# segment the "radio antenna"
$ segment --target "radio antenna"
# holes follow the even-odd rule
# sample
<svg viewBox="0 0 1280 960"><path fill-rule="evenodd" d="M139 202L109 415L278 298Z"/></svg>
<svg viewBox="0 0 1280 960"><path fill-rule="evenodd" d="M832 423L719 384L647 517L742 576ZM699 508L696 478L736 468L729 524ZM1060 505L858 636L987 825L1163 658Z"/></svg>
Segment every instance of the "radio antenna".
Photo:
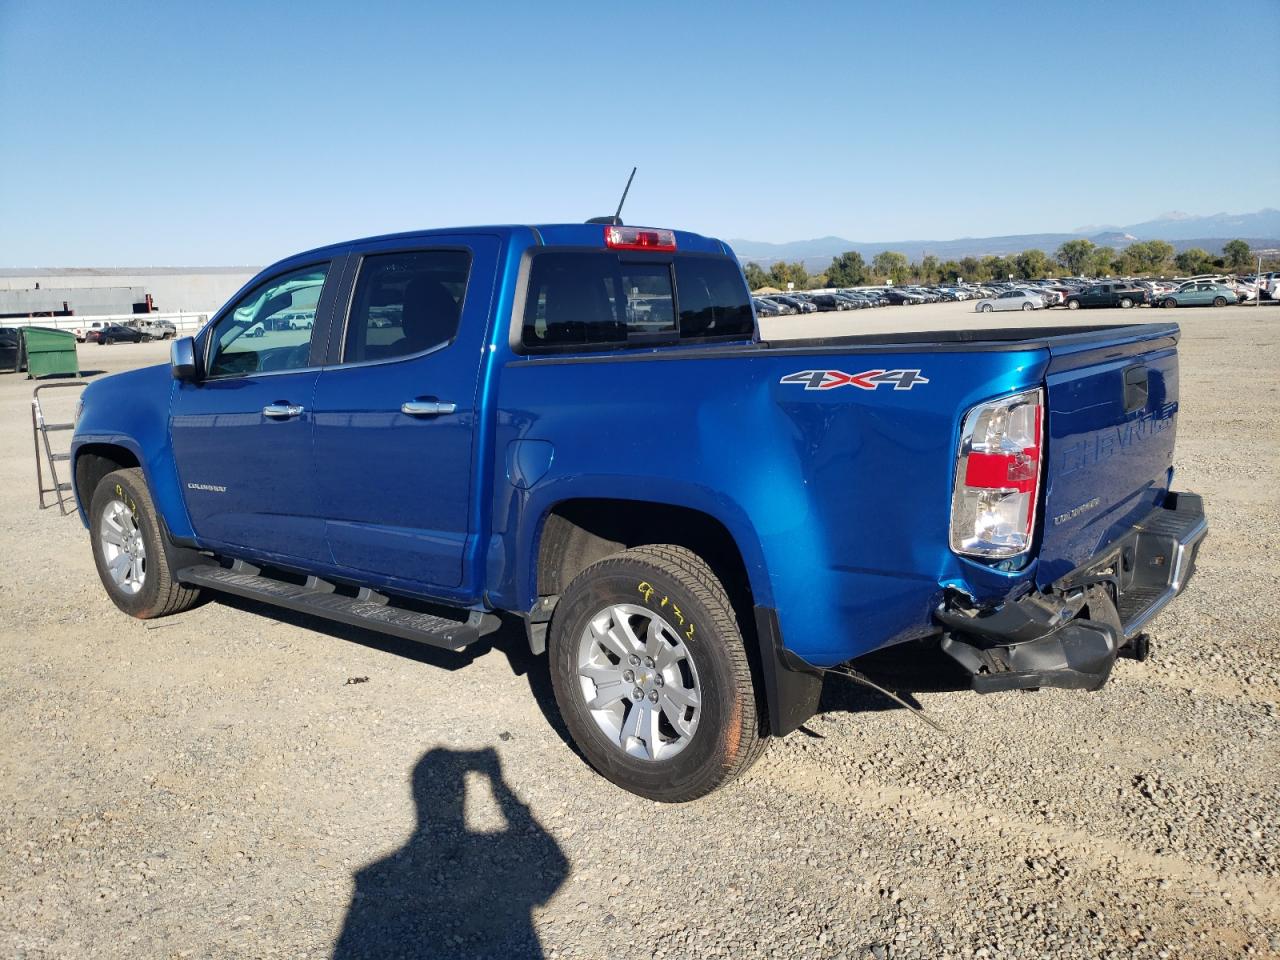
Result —
<svg viewBox="0 0 1280 960"><path fill-rule="evenodd" d="M620 215L631 185L638 168L634 166L628 179L616 211L612 217L606 216L590 218L587 223L591 224L603 224L615 226L622 226L623 224Z"/></svg>
<svg viewBox="0 0 1280 960"><path fill-rule="evenodd" d="M614 216L615 223L618 225L622 224L620 217L621 212L633 180L636 173L637 167L634 166L629 176L617 209Z"/></svg>

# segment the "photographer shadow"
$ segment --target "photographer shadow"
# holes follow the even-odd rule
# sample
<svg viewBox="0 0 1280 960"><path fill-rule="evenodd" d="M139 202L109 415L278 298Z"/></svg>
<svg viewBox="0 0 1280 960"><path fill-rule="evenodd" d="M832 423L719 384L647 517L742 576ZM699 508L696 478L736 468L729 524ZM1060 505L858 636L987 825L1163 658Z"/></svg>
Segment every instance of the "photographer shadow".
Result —
<svg viewBox="0 0 1280 960"><path fill-rule="evenodd" d="M567 877L568 863L558 844L507 786L495 750L458 751L440 748L429 751L418 762L411 777L418 824L411 838L396 852L359 870L355 875L355 890L333 953L334 960L362 958L475 958L512 958L526 960L544 957L532 920L532 908L547 903ZM486 780L506 826L491 833L469 830L463 810L469 772Z"/></svg>

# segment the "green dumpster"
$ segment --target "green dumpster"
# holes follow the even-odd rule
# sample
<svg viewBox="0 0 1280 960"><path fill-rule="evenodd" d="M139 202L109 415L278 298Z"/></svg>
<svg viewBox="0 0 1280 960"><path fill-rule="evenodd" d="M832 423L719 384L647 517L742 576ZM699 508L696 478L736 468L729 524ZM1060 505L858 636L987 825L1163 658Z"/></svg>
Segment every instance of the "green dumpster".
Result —
<svg viewBox="0 0 1280 960"><path fill-rule="evenodd" d="M78 360L74 332L33 326L23 328L26 357L29 379L61 374L79 375Z"/></svg>

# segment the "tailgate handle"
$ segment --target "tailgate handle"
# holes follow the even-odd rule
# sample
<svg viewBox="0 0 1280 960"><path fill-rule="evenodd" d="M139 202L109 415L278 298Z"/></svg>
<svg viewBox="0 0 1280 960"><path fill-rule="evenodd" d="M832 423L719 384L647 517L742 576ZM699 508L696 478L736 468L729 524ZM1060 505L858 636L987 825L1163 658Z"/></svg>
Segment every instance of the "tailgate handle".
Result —
<svg viewBox="0 0 1280 960"><path fill-rule="evenodd" d="M1149 396L1148 369L1145 365L1140 364L1127 368L1124 372L1124 409L1127 414L1146 408Z"/></svg>

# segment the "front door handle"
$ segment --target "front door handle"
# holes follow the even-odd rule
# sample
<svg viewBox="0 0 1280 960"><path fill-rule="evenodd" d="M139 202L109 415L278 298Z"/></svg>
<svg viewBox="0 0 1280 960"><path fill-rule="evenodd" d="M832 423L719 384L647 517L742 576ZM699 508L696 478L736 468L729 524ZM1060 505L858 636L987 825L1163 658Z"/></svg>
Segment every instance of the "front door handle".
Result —
<svg viewBox="0 0 1280 960"><path fill-rule="evenodd" d="M401 406L401 412L406 415L419 417L436 416L455 413L456 404L450 402L414 400L405 402Z"/></svg>
<svg viewBox="0 0 1280 960"><path fill-rule="evenodd" d="M285 419L300 416L305 410L304 406L285 403L273 403L265 406L262 411L263 415L269 418L280 419Z"/></svg>

